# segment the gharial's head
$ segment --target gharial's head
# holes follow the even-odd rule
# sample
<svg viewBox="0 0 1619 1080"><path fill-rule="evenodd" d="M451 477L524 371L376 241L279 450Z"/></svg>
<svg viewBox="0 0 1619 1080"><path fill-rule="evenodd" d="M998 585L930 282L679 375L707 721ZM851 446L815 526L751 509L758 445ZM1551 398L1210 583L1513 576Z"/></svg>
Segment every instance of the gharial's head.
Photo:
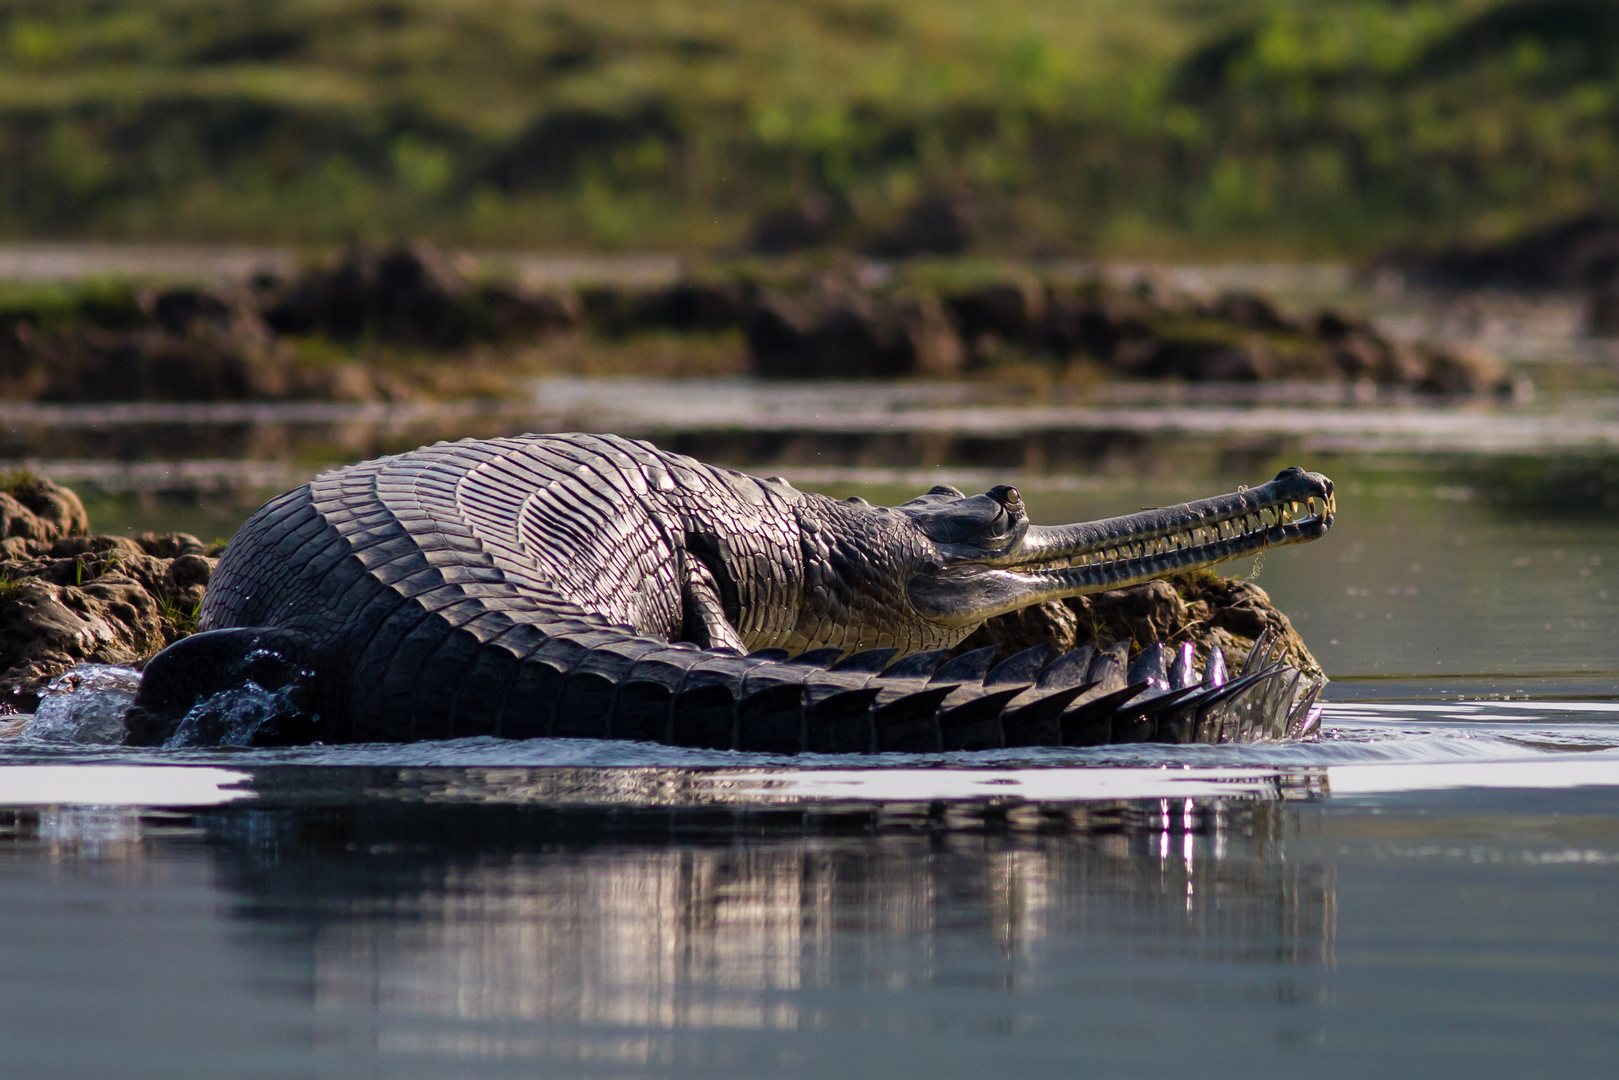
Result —
<svg viewBox="0 0 1619 1080"><path fill-rule="evenodd" d="M1323 536L1334 522L1335 504L1331 479L1293 466L1262 485L1199 501L1098 521L1055 526L1032 525L1017 489L1005 485L971 497L950 486L935 487L925 495L879 513L885 524L884 592L889 592L891 614L900 577L912 632L899 634L914 648L958 640L987 618L1038 603L1117 588L1252 555L1273 547L1305 542Z"/></svg>

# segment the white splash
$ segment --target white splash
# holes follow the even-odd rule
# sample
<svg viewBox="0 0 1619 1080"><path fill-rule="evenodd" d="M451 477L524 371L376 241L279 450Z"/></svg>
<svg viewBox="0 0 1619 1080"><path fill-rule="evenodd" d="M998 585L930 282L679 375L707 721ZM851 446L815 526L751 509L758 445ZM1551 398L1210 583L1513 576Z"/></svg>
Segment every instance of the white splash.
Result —
<svg viewBox="0 0 1619 1080"><path fill-rule="evenodd" d="M23 737L52 742L109 745L122 744L125 731L125 715L134 702L141 678L140 672L128 668L99 664L80 664L52 681L45 689L33 718L25 724L19 734Z"/></svg>

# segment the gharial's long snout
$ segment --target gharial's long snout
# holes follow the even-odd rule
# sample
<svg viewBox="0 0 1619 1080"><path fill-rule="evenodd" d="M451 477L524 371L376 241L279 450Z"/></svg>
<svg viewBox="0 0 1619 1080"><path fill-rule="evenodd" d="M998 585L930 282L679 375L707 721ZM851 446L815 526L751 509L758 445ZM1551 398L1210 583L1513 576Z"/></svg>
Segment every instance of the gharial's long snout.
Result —
<svg viewBox="0 0 1619 1080"><path fill-rule="evenodd" d="M1020 541L1000 553L913 577L906 591L919 614L944 625L963 626L1036 603L1119 588L1172 574L1253 555L1272 547L1305 542L1323 536L1331 528L1336 510L1331 479L1293 466L1262 485L1207 499L1099 521L1057 526L1030 526Z"/></svg>

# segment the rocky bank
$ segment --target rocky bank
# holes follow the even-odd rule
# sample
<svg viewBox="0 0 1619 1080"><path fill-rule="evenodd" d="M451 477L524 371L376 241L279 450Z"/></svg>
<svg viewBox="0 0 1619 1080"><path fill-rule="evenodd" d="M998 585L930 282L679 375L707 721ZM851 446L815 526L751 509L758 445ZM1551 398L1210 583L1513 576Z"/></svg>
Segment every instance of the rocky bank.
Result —
<svg viewBox="0 0 1619 1080"><path fill-rule="evenodd" d="M1241 292L1201 300L1158 287L1147 277L1128 289L1102 279L1070 280L1026 268L980 271L851 260L820 266L796 263L717 266L658 287L603 286L533 290L485 278L477 263L418 244L385 249L352 246L286 281L268 277L236 289L88 287L80 294L0 302L0 395L49 401L419 400L518 393L521 377L546 371L548 347L625 352L630 340L722 341L753 374L767 378L967 377L1011 364L1045 370L1048 375L1197 382L1325 381L1447 395L1524 392L1524 377L1475 349L1392 339L1366 320L1328 309L1304 318L1286 315L1263 296Z"/></svg>
<svg viewBox="0 0 1619 1080"><path fill-rule="evenodd" d="M33 712L45 684L83 662L138 666L168 644L190 633L216 558L197 537L181 533L145 533L138 536L92 535L82 503L72 491L40 477L14 477L0 491L0 714Z"/></svg>

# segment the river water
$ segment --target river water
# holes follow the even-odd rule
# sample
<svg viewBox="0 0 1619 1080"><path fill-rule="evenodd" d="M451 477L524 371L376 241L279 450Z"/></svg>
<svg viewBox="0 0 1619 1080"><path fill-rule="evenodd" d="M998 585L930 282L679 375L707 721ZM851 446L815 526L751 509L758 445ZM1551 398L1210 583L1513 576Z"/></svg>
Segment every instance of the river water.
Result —
<svg viewBox="0 0 1619 1080"><path fill-rule="evenodd" d="M780 758L565 740L239 751L140 751L0 742L0 1077L250 1077L762 1077L1260 1074L1288 1069L1326 1076L1607 1075L1619 1050L1619 517L1612 454L1394 446L1367 452L1279 437L1206 434L1155 437L1151 454L1120 441L1088 462L924 460L889 468L796 442L779 469L807 487L889 501L943 478L978 487L1010 478L1041 521L1101 517L1255 483L1292 462L1327 471L1338 483L1339 523L1324 541L1271 553L1256 573L1332 674L1320 741L1290 746L1097 748L903 758ZM181 519L227 534L252 500L204 493L181 505L113 493L92 503L101 529L144 528ZM762 467L759 449L731 440L737 463Z"/></svg>

